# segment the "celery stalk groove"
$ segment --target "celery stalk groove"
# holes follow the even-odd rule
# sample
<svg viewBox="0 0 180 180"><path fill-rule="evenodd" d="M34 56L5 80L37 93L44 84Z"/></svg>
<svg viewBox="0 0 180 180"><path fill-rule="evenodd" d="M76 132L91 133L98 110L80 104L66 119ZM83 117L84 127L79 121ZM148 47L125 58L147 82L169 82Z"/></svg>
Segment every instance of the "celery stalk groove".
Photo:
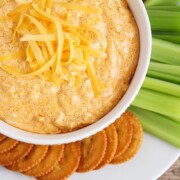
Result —
<svg viewBox="0 0 180 180"><path fill-rule="evenodd" d="M143 88L145 88L156 91L168 94L174 96L176 96L180 98L180 87L179 85L164 81L152 78L146 77L146 78L143 84Z"/></svg>
<svg viewBox="0 0 180 180"><path fill-rule="evenodd" d="M132 105L138 107L158 113L168 116L176 118L180 118L180 98L165 94L154 91L141 88L140 92L132 103Z"/></svg>
<svg viewBox="0 0 180 180"><path fill-rule="evenodd" d="M154 38L153 37L153 42L152 53L151 58L159 62L173 65L180 65L180 45L166 41Z"/></svg>

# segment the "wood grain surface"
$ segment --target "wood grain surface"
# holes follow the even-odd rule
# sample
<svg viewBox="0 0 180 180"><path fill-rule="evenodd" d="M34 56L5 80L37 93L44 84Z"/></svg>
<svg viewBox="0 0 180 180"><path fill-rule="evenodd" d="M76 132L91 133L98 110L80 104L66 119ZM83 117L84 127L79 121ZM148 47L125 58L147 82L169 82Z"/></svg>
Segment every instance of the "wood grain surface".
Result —
<svg viewBox="0 0 180 180"><path fill-rule="evenodd" d="M158 179L160 180L180 180L180 157L176 162L163 176Z"/></svg>

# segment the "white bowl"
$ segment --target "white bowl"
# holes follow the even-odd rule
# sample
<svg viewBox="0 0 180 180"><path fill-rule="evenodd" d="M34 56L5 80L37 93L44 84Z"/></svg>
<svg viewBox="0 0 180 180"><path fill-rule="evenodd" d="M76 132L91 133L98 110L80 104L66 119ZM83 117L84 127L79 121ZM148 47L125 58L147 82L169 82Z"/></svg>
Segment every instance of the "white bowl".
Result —
<svg viewBox="0 0 180 180"><path fill-rule="evenodd" d="M128 90L118 104L106 115L101 119L95 123L89 126L73 132L61 134L49 135L44 135L27 132L14 127L0 120L0 132L7 136L24 142L36 144L42 144L42 145L46 144L51 145L58 144L62 144L72 142L83 139L92 135L105 128L115 121L130 105L136 96L141 87L146 75L149 64L151 52L152 41L150 24L147 13L142 0L127 0L130 8L133 13L139 28L140 34L140 45L141 43L139 62L135 74L131 83Z"/></svg>

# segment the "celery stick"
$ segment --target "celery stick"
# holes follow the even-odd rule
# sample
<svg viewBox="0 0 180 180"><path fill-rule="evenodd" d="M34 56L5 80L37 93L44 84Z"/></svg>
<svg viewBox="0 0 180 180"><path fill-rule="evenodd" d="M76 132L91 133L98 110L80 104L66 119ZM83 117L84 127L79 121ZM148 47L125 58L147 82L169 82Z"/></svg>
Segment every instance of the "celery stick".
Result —
<svg viewBox="0 0 180 180"><path fill-rule="evenodd" d="M159 32L153 32L153 36L154 38L158 38L163 40L170 41L171 42L180 44L180 33L175 33L161 32L157 33Z"/></svg>
<svg viewBox="0 0 180 180"><path fill-rule="evenodd" d="M168 64L176 65L180 65L180 45L166 41L154 38L153 39L152 51L151 58L159 62L165 63ZM180 23L180 20L179 21Z"/></svg>
<svg viewBox="0 0 180 180"><path fill-rule="evenodd" d="M168 118L153 112L149 111L134 107L130 106L129 111L133 112L139 119L141 122L144 128L144 130L166 141L180 148L180 124L177 123Z"/></svg>
<svg viewBox="0 0 180 180"><path fill-rule="evenodd" d="M179 12L180 10L180 6L170 5L162 6L164 5L160 6L153 6L146 8L149 10L160 10L173 11L178 11Z"/></svg>
<svg viewBox="0 0 180 180"><path fill-rule="evenodd" d="M180 118L177 118L166 116L165 117L174 121L175 122L179 122L180 125Z"/></svg>
<svg viewBox="0 0 180 180"><path fill-rule="evenodd" d="M176 118L180 118L180 98L165 94L161 93L151 90L144 89L142 88L139 92L139 93L133 102L132 105L148 110L168 116Z"/></svg>
<svg viewBox="0 0 180 180"><path fill-rule="evenodd" d="M175 84L168 82L152 78L146 77L146 78L143 84L143 88L144 88L160 92L167 94L169 94L173 96L176 96L180 98L180 85Z"/></svg>
<svg viewBox="0 0 180 180"><path fill-rule="evenodd" d="M145 3L146 7L155 6L172 5L176 5L179 1L180 3L180 0L146 0Z"/></svg>
<svg viewBox="0 0 180 180"><path fill-rule="evenodd" d="M148 77L156 78L162 80L168 81L173 83L180 84L180 77L176 77L176 76L165 73L154 71L149 70L147 74Z"/></svg>
<svg viewBox="0 0 180 180"><path fill-rule="evenodd" d="M149 66L149 70L151 70L161 72L166 73L180 77L180 66L165 64L154 62L151 61L150 65Z"/></svg>
<svg viewBox="0 0 180 180"><path fill-rule="evenodd" d="M149 10L151 9L147 10L150 19L152 31L163 31L176 32L180 32L180 12L171 11L159 10Z"/></svg>

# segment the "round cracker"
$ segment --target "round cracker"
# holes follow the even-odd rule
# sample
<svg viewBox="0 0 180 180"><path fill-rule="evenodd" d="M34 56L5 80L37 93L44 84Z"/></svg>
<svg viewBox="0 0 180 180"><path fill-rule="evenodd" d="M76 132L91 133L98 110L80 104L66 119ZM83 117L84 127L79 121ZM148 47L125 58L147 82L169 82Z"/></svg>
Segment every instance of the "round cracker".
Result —
<svg viewBox="0 0 180 180"><path fill-rule="evenodd" d="M58 145L54 146L50 146L48 151L44 159L37 165L31 169L23 173L30 176L38 177L43 176L47 174L52 171L53 171L53 170L56 166L62 157L63 155L64 149L64 145Z"/></svg>
<svg viewBox="0 0 180 180"><path fill-rule="evenodd" d="M65 145L65 147L64 154L61 160L55 168L55 169L48 174L37 179L42 180L55 180L64 179L66 178L75 172L78 167L80 160L81 155L80 148L80 143L72 143Z"/></svg>
<svg viewBox="0 0 180 180"><path fill-rule="evenodd" d="M2 134L0 134L0 142L7 138L7 137Z"/></svg>
<svg viewBox="0 0 180 180"><path fill-rule="evenodd" d="M101 162L105 154L106 149L107 145L107 138L105 132L106 131L102 131L92 136L81 141L81 158L79 166L77 170L77 172L87 172L92 170L96 168Z"/></svg>
<svg viewBox="0 0 180 180"><path fill-rule="evenodd" d="M117 157L113 159L111 163L113 164L117 164L125 162L131 159L136 155L140 148L142 143L143 135L143 129L141 123L139 121L132 113L128 112L127 111L126 116L130 119L133 126L133 135L132 140L128 148L124 153Z"/></svg>
<svg viewBox="0 0 180 180"><path fill-rule="evenodd" d="M30 144L19 142L16 147L11 150L11 151L4 153L0 155L0 164L3 165L8 166L16 162L17 162L25 157L31 150L33 146L34 145Z"/></svg>
<svg viewBox="0 0 180 180"><path fill-rule="evenodd" d="M118 118L114 124L118 135L118 144L117 149L115 155L115 157L117 157L125 152L130 144L132 139L133 131L133 125L131 123L131 118L130 118L128 113L126 112L119 118Z"/></svg>
<svg viewBox="0 0 180 180"><path fill-rule="evenodd" d="M48 146L45 146L35 145L32 149L28 155L21 160L15 163L10 166L6 167L9 169L14 171L23 172L27 171L31 169L37 165L44 159L46 154L47 154L48 148Z"/></svg>
<svg viewBox="0 0 180 180"><path fill-rule="evenodd" d="M0 154L6 153L7 152L13 149L13 148L20 142L10 138L5 138L4 140L0 142Z"/></svg>
<svg viewBox="0 0 180 180"><path fill-rule="evenodd" d="M110 163L112 159L113 159L117 149L118 142L118 138L116 129L114 125L113 124L111 125L107 128L106 127L105 131L107 138L107 147L105 155L103 159L96 169L99 169Z"/></svg>

